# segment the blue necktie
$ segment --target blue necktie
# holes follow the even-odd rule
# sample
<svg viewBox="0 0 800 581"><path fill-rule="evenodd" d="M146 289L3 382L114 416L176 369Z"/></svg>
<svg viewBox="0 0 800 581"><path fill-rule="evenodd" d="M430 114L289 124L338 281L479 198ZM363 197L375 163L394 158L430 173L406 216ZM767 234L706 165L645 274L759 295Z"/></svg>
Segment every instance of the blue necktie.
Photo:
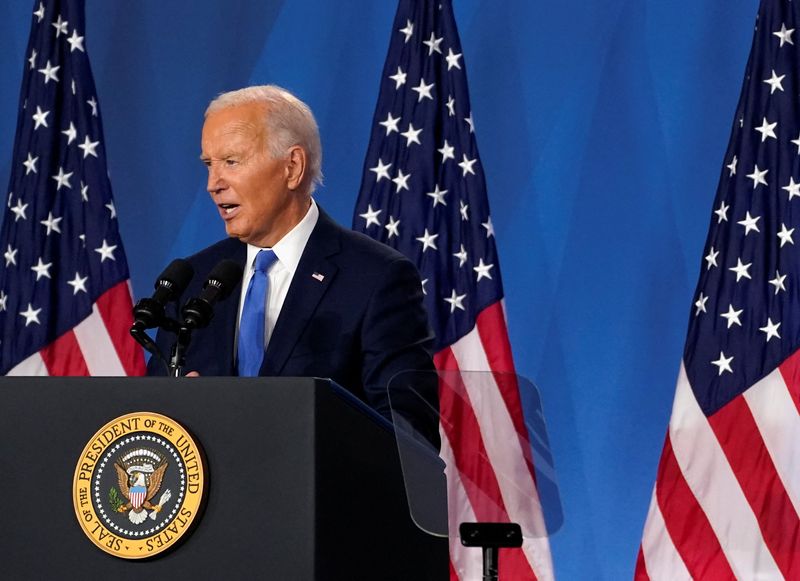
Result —
<svg viewBox="0 0 800 581"><path fill-rule="evenodd" d="M277 258L273 250L261 250L256 256L254 263L254 273L250 280L245 298L239 327L238 346L238 368L240 376L258 376L265 352L265 306L268 288L268 280L267 271Z"/></svg>

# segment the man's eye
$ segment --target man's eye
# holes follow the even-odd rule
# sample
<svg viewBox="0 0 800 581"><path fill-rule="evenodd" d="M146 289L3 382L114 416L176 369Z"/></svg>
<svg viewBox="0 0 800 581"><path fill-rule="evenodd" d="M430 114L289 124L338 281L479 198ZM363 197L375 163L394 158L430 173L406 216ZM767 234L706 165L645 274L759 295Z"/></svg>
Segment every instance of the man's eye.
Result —
<svg viewBox="0 0 800 581"><path fill-rule="evenodd" d="M225 165L228 166L233 166L238 165L239 161L236 159L229 158L225 160Z"/></svg>

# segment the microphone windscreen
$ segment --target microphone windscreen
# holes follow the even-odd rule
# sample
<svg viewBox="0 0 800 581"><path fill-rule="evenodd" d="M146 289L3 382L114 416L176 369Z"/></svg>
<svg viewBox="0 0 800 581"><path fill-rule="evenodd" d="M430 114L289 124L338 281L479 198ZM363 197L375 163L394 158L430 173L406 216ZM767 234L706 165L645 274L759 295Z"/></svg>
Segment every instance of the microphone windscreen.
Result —
<svg viewBox="0 0 800 581"><path fill-rule="evenodd" d="M170 289L172 297L176 297L183 293L194 276L194 269L188 261L181 258L174 260L166 267L157 280L155 286L158 288L163 285L164 280L170 283Z"/></svg>
<svg viewBox="0 0 800 581"><path fill-rule="evenodd" d="M218 288L217 300L223 300L228 297L232 290L242 278L243 272L242 267L232 260L226 259L218 263L212 270L208 277L207 286L211 281L215 281Z"/></svg>

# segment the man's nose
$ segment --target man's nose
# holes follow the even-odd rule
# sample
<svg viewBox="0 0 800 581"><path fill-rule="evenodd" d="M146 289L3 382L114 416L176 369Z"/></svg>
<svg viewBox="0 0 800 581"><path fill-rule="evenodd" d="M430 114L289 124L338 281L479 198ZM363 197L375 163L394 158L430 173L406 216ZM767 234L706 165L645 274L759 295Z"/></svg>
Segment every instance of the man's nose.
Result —
<svg viewBox="0 0 800 581"><path fill-rule="evenodd" d="M208 166L208 174L207 191L212 194L215 194L223 190L227 187L225 182L217 166L213 163Z"/></svg>

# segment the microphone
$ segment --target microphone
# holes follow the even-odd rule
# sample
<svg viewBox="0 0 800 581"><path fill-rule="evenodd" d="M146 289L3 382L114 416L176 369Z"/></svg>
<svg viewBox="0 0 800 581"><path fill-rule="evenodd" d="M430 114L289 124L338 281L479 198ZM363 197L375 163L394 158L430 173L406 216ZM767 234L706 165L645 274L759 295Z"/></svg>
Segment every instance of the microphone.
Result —
<svg viewBox="0 0 800 581"><path fill-rule="evenodd" d="M237 263L226 259L218 263L210 273L198 297L190 299L181 310L185 326L191 328L203 328L207 326L213 317L213 308L216 303L227 298L242 278L243 270Z"/></svg>
<svg viewBox="0 0 800 581"><path fill-rule="evenodd" d="M133 309L134 321L131 331L138 330L138 331L159 326L163 323L165 316L165 305L169 302L175 300L184 292L194 275L194 270L187 260L181 259L175 259L168 265L155 282L155 291L152 297L141 299Z"/></svg>

